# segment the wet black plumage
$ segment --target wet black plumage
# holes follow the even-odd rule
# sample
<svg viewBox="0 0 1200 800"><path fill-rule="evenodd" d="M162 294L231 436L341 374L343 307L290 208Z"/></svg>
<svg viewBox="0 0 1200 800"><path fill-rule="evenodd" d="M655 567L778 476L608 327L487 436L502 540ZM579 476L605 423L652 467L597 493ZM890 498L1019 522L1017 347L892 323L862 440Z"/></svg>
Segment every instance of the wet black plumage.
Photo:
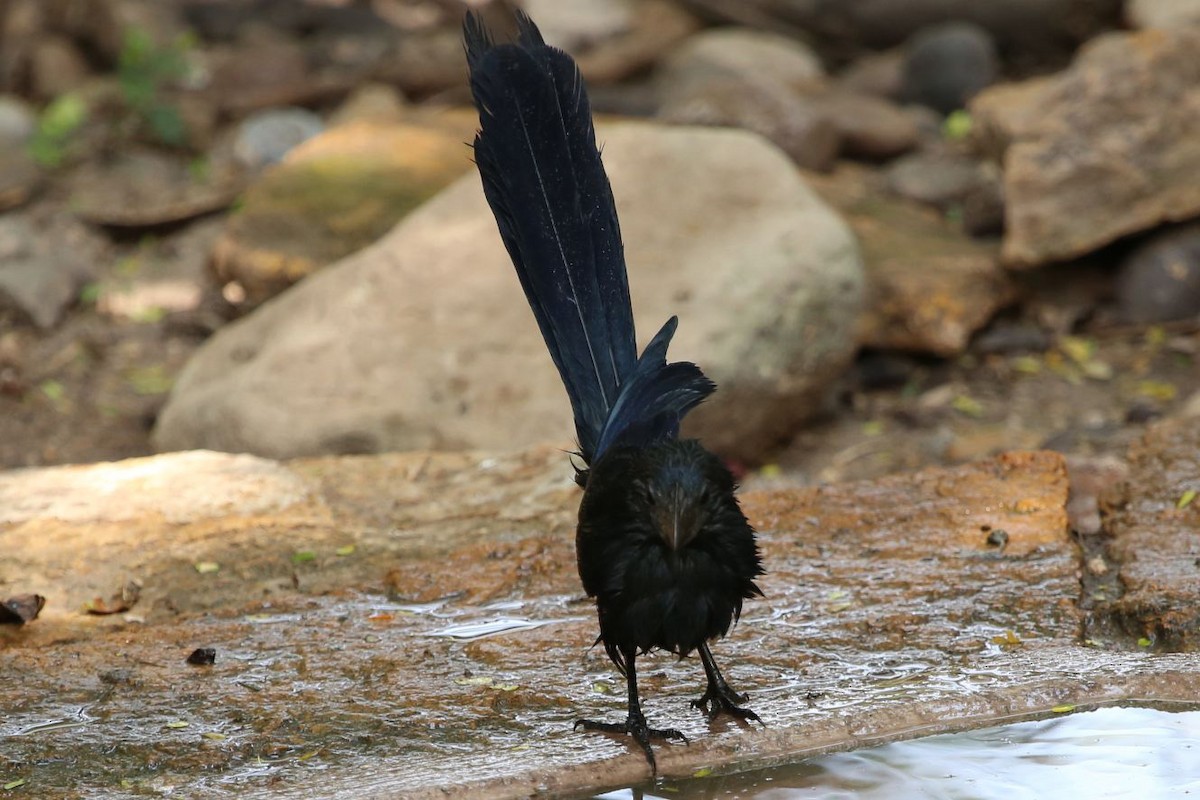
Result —
<svg viewBox="0 0 1200 800"><path fill-rule="evenodd" d="M627 678L630 709L625 723L577 722L588 729L632 734L655 769L651 737L684 739L678 731L649 729L641 712L637 689L635 657L657 647L684 656L698 650L709 682L705 694L692 704L715 716L722 711L743 719L759 719L722 678L707 643L725 634L740 614L744 600L760 593L753 581L762 571L754 533L736 501L734 479L724 464L695 441L678 438L681 419L716 388L694 363L665 360L678 319L670 318L638 358L623 250L613 197L596 143L586 90L575 63L564 52L546 45L532 20L518 13L518 39L512 44L494 44L477 16L470 14L463 25L471 88L481 119L474 149L486 196L529 303L571 403L583 467L577 467L577 480L584 488L576 539L579 573L586 592L596 600L602 641L609 656Z"/></svg>

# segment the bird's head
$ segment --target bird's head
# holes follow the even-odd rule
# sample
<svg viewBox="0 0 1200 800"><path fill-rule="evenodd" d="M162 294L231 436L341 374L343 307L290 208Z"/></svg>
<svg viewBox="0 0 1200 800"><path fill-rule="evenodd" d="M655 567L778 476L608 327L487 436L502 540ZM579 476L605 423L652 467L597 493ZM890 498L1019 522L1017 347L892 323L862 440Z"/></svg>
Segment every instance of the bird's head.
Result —
<svg viewBox="0 0 1200 800"><path fill-rule="evenodd" d="M733 496L735 488L732 476L718 458L693 441L676 441L658 451L646 464L646 471L634 482L635 500L667 547L673 551L679 551L700 536L707 526L723 519L731 512L742 518Z"/></svg>

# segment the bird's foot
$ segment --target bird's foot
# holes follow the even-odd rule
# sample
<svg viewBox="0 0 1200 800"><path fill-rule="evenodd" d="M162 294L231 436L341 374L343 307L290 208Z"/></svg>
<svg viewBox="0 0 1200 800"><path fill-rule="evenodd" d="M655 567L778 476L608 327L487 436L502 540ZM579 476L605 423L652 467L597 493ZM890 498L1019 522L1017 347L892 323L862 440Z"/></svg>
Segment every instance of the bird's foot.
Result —
<svg viewBox="0 0 1200 800"><path fill-rule="evenodd" d="M643 715L630 714L626 721L621 723L609 723L583 719L577 720L574 725L575 730L582 728L589 731L599 731L609 733L627 734L633 737L641 747L644 752L653 774L657 776L656 761L650 743L651 739L678 741L688 744L690 740L678 730L673 728L663 729L649 728Z"/></svg>
<svg viewBox="0 0 1200 800"><path fill-rule="evenodd" d="M752 720L765 726L761 719L753 710L738 705L747 702L749 696L735 692L728 684L722 682L718 684L710 682L705 692L699 699L691 701L691 706L705 712L710 721L723 712L740 720Z"/></svg>

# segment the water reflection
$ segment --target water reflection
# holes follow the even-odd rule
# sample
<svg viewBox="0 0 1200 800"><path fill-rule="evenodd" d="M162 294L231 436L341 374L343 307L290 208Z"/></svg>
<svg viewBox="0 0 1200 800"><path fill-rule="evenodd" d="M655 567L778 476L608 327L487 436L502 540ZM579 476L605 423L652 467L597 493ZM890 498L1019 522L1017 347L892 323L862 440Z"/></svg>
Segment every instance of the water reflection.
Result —
<svg viewBox="0 0 1200 800"><path fill-rule="evenodd" d="M1200 711L1174 713L1148 708L1108 708L1066 716L890 744L854 752L834 754L760 772L673 782L597 795L605 800L631 800L635 798L781 800L1032 800L1048 798L1154 798L1200 796Z"/></svg>

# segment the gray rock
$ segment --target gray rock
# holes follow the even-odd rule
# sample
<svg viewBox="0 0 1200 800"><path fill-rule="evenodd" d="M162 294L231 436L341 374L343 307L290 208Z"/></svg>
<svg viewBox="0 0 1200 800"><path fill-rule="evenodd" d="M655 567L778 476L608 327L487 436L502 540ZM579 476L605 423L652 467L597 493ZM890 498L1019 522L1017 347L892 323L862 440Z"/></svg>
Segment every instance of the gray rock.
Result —
<svg viewBox="0 0 1200 800"><path fill-rule="evenodd" d="M566 398L516 281L475 175L468 175L409 216L379 243L324 270L213 337L185 368L159 421L154 440L162 450L203 447L274 455L440 448L514 447L533 441L566 438L572 432ZM780 151L748 133L625 124L599 130L623 225L636 315L643 344L672 312L682 319L671 357L698 361L722 389L694 415L694 430L726 453L756 456L816 408L829 382L849 361L862 288L862 268L856 244L843 221L812 193Z"/></svg>
<svg viewBox="0 0 1200 800"><path fill-rule="evenodd" d="M12 146L21 146L27 143L34 133L37 127L37 116L31 107L19 98L9 95L0 95L0 149Z"/></svg>
<svg viewBox="0 0 1200 800"><path fill-rule="evenodd" d="M1200 222L1152 235L1122 262L1116 285L1118 305L1122 318L1135 323L1163 322L1200 316Z"/></svg>
<svg viewBox="0 0 1200 800"><path fill-rule="evenodd" d="M82 226L65 217L56 217L47 222L40 221L25 213L8 213L0 217L0 312L8 310L42 328L50 328L58 322L66 308L76 299L79 289L93 274L99 250L97 239Z"/></svg>
<svg viewBox="0 0 1200 800"><path fill-rule="evenodd" d="M614 36L628 29L632 23L633 14L630 0L526 0L521 6L538 24L540 30L548 43L569 51L576 51L600 40Z"/></svg>
<svg viewBox="0 0 1200 800"><path fill-rule="evenodd" d="M975 160L953 152L920 152L897 159L888 166L886 173L889 188L901 196L944 209L963 201L968 194L982 182L983 176L979 165Z"/></svg>
<svg viewBox="0 0 1200 800"><path fill-rule="evenodd" d="M942 24L922 31L910 43L904 69L902 94L906 100L922 104L945 114L965 106L968 100L995 81L998 71L998 60L995 44L990 34L979 26L963 22Z"/></svg>
<svg viewBox="0 0 1200 800"><path fill-rule="evenodd" d="M823 78L825 74L819 58L813 51L801 42L778 35L742 28L724 28L706 31L691 37L686 43L669 54L660 71L660 76L670 84L702 81L709 78L733 76L748 84L767 82L796 87Z"/></svg>
<svg viewBox="0 0 1200 800"><path fill-rule="evenodd" d="M1183 221L1200 214L1200 135L1200 32L1200 27L1108 34L1093 41L1080 52L1070 70L1052 77L993 87L972 101L973 141L1003 163L1006 228L1003 256L1010 267L1027 267L1081 256L1119 238L1172 221Z"/></svg>
<svg viewBox="0 0 1200 800"><path fill-rule="evenodd" d="M1167 29L1189 25L1200 25L1200 0L1127 0L1125 10L1126 19L1131 26L1137 28L1157 28Z"/></svg>
<svg viewBox="0 0 1200 800"><path fill-rule="evenodd" d="M299 108L273 109L252 114L240 124L233 149L239 162L250 168L258 168L279 162L295 147L320 133L325 128L322 119L313 112Z"/></svg>

